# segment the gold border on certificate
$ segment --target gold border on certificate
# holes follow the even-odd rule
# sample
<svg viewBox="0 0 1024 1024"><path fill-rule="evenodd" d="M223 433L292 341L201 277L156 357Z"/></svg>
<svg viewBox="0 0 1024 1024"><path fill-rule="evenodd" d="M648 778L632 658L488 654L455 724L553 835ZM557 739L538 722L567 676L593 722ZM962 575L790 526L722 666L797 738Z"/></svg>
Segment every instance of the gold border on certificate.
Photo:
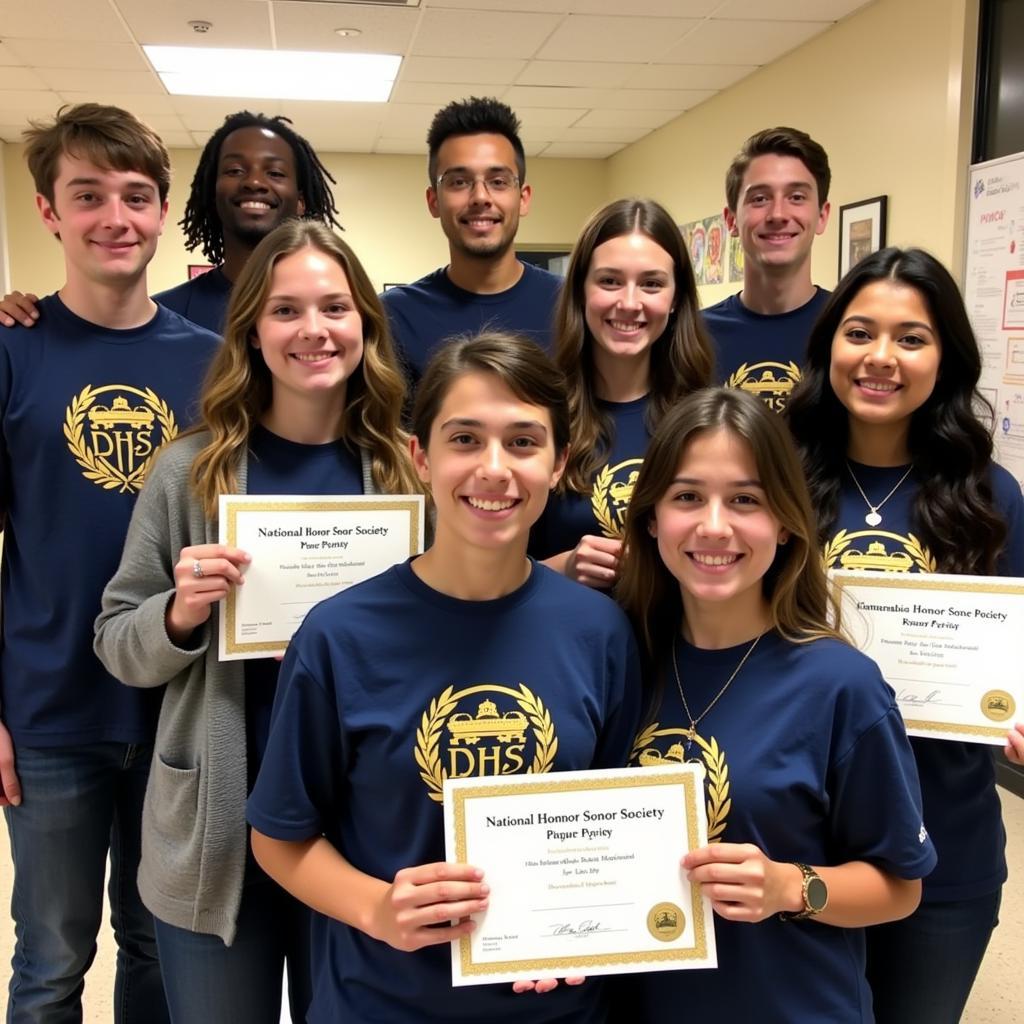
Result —
<svg viewBox="0 0 1024 1024"><path fill-rule="evenodd" d="M971 578L959 583L952 580L937 580L931 574L901 573L887 576L861 575L848 572L835 571L829 574L839 598L848 585L858 588L938 591L1000 595L1004 594L1024 595L1024 583L1001 582L1001 577L979 579ZM971 736L1005 737L1009 726L992 727L955 724L925 720L911 719L903 715L906 728L932 732Z"/></svg>
<svg viewBox="0 0 1024 1024"><path fill-rule="evenodd" d="M406 498L361 498L357 496L325 499L316 501L297 501L284 499L253 501L244 495L226 496L225 506L227 546L237 546L237 517L240 512L304 511L323 512L352 511L409 511L409 555L421 552L420 517L421 498L411 496ZM286 642L259 641L239 642L235 640L236 612L236 588L230 587L224 602L225 630L225 650L227 654L238 654L250 652L279 652ZM235 502L233 497L246 499Z"/></svg>
<svg viewBox="0 0 1024 1024"><path fill-rule="evenodd" d="M495 785L460 787L452 793L452 802L456 860L462 863L468 862L465 822L465 802L479 797L488 798L529 793L557 793L664 786L682 786L687 826L689 849L696 849L699 843L697 777L693 772L660 771L619 776L612 774L606 779L559 780L558 774L505 786ZM462 975L481 977L513 971L547 971L572 968L633 963L666 963L708 957L703 905L700 883L690 883L690 915L697 944L692 948L671 948L660 950L581 955L570 959L554 957L499 962L477 963L473 961L471 937L463 936L459 944Z"/></svg>

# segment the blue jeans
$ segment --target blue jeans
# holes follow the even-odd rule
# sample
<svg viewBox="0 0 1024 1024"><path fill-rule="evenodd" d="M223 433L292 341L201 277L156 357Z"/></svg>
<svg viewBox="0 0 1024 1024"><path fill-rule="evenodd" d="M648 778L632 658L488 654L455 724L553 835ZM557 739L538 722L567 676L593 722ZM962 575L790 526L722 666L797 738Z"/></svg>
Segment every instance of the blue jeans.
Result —
<svg viewBox="0 0 1024 1024"><path fill-rule="evenodd" d="M152 748L111 742L60 748L15 747L16 767L24 795L20 806L4 808L15 872L11 906L16 938L6 1024L78 1024L82 1020L81 997L85 975L94 958L103 905L103 887L108 851L111 864L109 891L112 925L118 949L114 997L114 1020L120 1024L162 1024L168 1020L159 971L151 914L143 907L137 891L141 813Z"/></svg>
<svg viewBox="0 0 1024 1024"><path fill-rule="evenodd" d="M872 989L876 1024L958 1024L961 1017L993 930L997 924L1001 891L972 899L953 902L923 903L908 919L867 928L867 977Z"/></svg>
<svg viewBox="0 0 1024 1024"><path fill-rule="evenodd" d="M290 1011L293 1024L304 1024L311 999L310 933L311 911L250 865L243 894L234 941L229 947L217 936L189 931L155 918L156 935L172 1024L279 1024L283 971L287 961Z"/></svg>

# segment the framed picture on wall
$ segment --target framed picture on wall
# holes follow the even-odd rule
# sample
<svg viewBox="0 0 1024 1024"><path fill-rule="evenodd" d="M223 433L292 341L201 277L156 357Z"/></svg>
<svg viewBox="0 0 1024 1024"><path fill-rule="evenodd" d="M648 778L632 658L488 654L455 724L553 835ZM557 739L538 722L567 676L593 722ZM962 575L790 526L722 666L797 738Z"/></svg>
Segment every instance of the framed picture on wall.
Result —
<svg viewBox="0 0 1024 1024"><path fill-rule="evenodd" d="M213 265L209 264L188 264L188 279L191 280L199 277L213 269Z"/></svg>
<svg viewBox="0 0 1024 1024"><path fill-rule="evenodd" d="M887 196L883 195L840 206L840 220L839 277L841 278L860 260L886 245Z"/></svg>

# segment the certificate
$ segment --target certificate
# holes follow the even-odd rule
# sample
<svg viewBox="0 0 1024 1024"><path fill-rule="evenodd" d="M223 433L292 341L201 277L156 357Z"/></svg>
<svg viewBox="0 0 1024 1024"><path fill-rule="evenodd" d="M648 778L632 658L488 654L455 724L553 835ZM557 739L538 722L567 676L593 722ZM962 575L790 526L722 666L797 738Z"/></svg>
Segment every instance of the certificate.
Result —
<svg viewBox="0 0 1024 1024"><path fill-rule="evenodd" d="M1008 730L1020 715L1024 700L1024 665L1020 654L1024 623L1024 579L940 574L883 574L864 570L831 573L842 601L842 624L858 648L874 659L894 691L910 735L1003 745Z"/></svg>
<svg viewBox="0 0 1024 1024"><path fill-rule="evenodd" d="M312 496L222 495L219 500L219 542L245 550L252 559L243 569L245 585L230 588L219 622L219 658L225 660L268 657L282 652L312 606L354 584L379 573L423 549L424 505L423 496Z"/></svg>
<svg viewBox="0 0 1024 1024"><path fill-rule="evenodd" d="M698 884L688 882L679 862L686 851L706 843L702 767L690 765L447 780L443 790L448 859L480 867L490 888L488 909L477 916L474 933L452 942L452 983L456 986L520 980L717 966L711 906Z"/></svg>

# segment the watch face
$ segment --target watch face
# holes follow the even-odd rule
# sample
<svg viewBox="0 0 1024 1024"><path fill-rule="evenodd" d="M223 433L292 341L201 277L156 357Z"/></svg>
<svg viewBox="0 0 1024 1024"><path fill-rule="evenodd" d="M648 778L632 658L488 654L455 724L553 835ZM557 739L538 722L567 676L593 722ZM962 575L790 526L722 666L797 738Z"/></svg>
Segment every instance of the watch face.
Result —
<svg viewBox="0 0 1024 1024"><path fill-rule="evenodd" d="M822 879L818 876L814 876L808 880L806 888L806 898L807 904L812 911L816 913L821 911L826 907L828 900L828 892L827 887Z"/></svg>

